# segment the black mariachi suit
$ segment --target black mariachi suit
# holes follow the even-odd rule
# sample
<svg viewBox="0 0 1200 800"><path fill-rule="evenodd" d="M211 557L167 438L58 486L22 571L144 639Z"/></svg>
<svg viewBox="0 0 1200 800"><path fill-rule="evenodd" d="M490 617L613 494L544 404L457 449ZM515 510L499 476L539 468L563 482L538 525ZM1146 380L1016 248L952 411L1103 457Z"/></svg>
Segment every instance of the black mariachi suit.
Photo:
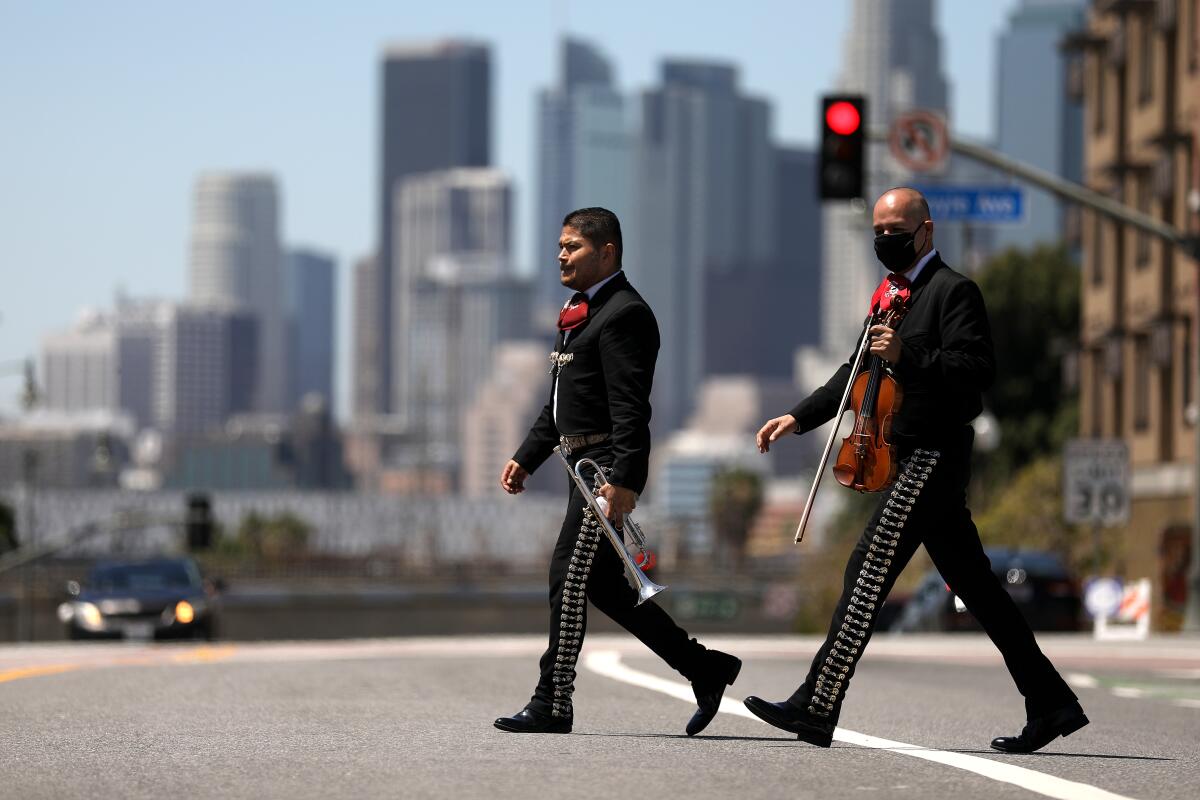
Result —
<svg viewBox="0 0 1200 800"><path fill-rule="evenodd" d="M973 430L968 424L982 409L981 393L994 381L994 352L982 294L973 282L947 267L935 253L911 287L910 310L897 329L901 342L901 357L893 370L904 391L902 407L893 425L900 458L900 474L895 486L882 496L846 567L842 596L835 611L827 638L815 657L805 680L788 701L819 724L836 725L848 683L873 631L875 617L900 572L921 543L950 587L963 601L1001 652L1032 719L1073 702L1077 699L1041 651L1015 604L992 572L966 503ZM800 434L833 419L850 375L851 362L846 362L830 380L792 410Z"/></svg>
<svg viewBox="0 0 1200 800"><path fill-rule="evenodd" d="M551 360L551 372L558 372L557 425L551 380L551 397L513 459L531 473L552 455L561 435L612 433L609 440L568 454L573 466L584 455L608 469L608 481L641 494L647 480L650 445L650 392L660 338L654 313L621 273L604 285L589 302L588 319L566 338L560 331ZM625 578L623 564L612 545L593 528L590 536L582 532L586 502L571 481L567 512L552 557L549 574L551 619L549 646L540 662L540 678L528 709L571 719L575 664L586 626L586 606L581 595L635 636L689 680L702 679L706 649L691 638L652 599L635 608L638 597Z"/></svg>

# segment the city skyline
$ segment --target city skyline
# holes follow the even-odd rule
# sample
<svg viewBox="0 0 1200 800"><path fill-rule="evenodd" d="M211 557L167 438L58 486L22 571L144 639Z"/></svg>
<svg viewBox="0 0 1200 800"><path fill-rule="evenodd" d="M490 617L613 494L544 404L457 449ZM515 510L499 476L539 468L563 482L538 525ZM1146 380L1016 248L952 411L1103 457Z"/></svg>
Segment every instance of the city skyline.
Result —
<svg viewBox="0 0 1200 800"><path fill-rule="evenodd" d="M651 85L662 61L677 54L736 64L748 91L773 101L777 112L776 140L787 144L812 142L817 94L832 88L846 9L767 3L756 17L711 13L680 19L670 4L654 11L619 4L611 11L612 33L532 2L526 16L481 7L464 16L461 4L417 11L401 26L380 8L365 7L339 19L327 58L305 58L325 40L326 26L303 15L279 16L277 8L239 10L242 15L266 17L280 37L295 39L288 48L251 51L242 33L227 33L214 13L70 9L77 25L59 27L54 6L8 12L0 94L16 121L0 133L5 185L0 202L10 274L25 275L12 303L0 309L0 357L6 360L35 356L43 332L68 326L84 306L103 306L119 287L136 296L183 296L186 283L189 188L201 172L258 168L275 174L280 184L283 245L312 246L335 255L339 268L339 342L336 408L341 418L348 416L350 266L374 247L373 212L379 59L387 43L461 35L490 45L495 57L493 161L513 179L518 200L515 238L518 269L528 275L532 218L534 110L538 88L553 84L559 34L582 35L613 58L621 92L639 91ZM937 25L962 32L947 41L948 73L955 75L951 117L966 135L989 137L995 40L1015 2L1004 2L967 12L960 4L938 3ZM811 29L817 14L832 34L792 48L761 48L761 40L784 19ZM16 411L19 380L0 383L0 414ZM77 137L67 112L88 114L88 136ZM658 35L669 19L672 38ZM285 75L297 91L283 91ZM187 28L186 42L174 32Z"/></svg>

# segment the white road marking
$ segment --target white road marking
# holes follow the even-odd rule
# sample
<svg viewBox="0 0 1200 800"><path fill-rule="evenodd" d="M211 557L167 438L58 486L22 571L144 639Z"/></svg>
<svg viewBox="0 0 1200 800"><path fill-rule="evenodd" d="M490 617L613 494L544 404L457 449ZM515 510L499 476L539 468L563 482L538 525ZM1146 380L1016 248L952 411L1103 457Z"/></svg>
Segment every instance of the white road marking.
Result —
<svg viewBox="0 0 1200 800"><path fill-rule="evenodd" d="M1084 673L1068 673L1065 678L1069 685L1078 688L1094 689L1100 686L1098 680L1092 676Z"/></svg>
<svg viewBox="0 0 1200 800"><path fill-rule="evenodd" d="M1111 694L1117 697L1123 698L1138 699L1146 696L1146 692L1142 689L1134 687L1115 686L1111 690Z"/></svg>
<svg viewBox="0 0 1200 800"><path fill-rule="evenodd" d="M1200 699L1183 698L1174 700L1173 704L1180 707L1189 708L1195 708L1200 709Z"/></svg>
<svg viewBox="0 0 1200 800"><path fill-rule="evenodd" d="M870 748L884 750L957 768L1000 782L1008 783L1044 796L1064 800L1128 800L1132 799L1087 784L1076 782L1006 763L972 755L943 751L867 735L839 727L833 732L835 740ZM623 665L619 651L602 650L588 653L585 659L586 668L605 677L658 692L691 703L696 702L690 685L678 681L669 680ZM722 700L719 711L757 720L755 716L741 704L727 697Z"/></svg>

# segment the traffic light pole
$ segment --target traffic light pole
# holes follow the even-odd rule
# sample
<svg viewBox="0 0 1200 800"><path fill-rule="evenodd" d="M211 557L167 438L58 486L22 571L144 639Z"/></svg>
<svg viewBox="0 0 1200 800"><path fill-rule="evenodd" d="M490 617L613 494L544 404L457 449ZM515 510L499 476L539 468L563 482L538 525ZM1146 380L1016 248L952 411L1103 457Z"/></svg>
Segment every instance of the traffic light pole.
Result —
<svg viewBox="0 0 1200 800"><path fill-rule="evenodd" d="M1130 226L1155 236L1171 244L1192 260L1200 262L1200 235L1187 233L1082 185L1071 182L1037 167L1020 162L985 146L951 138L950 151L1000 170L1025 182L1045 190L1060 198L1105 215L1118 223ZM1200 418L1192 421L1195 432L1193 486L1193 517L1191 533L1191 555L1183 627L1185 632L1200 633ZM868 131L868 139L877 142L887 142L887 128L873 128ZM1200 402L1200 365L1195 370L1194 402ZM1199 344L1195 349L1198 357L1200 350ZM1200 275L1197 282L1200 293ZM1200 329L1200 319L1195 326Z"/></svg>
<svg viewBox="0 0 1200 800"><path fill-rule="evenodd" d="M1085 186L1067 180L1042 169L1016 160L983 145L951 138L950 151L995 168L1068 201L1105 215L1119 223L1131 226L1162 239L1181 249L1186 256L1200 261L1200 235L1184 233L1176 228ZM874 127L868 130L868 138L874 142L885 143L889 140L887 128Z"/></svg>

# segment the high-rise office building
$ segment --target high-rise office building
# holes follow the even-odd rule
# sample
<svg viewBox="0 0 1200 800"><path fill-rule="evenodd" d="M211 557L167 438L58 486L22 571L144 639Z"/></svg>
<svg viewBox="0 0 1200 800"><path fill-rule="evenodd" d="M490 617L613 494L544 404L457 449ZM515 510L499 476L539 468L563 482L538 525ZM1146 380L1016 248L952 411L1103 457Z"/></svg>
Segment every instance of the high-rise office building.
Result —
<svg viewBox="0 0 1200 800"><path fill-rule="evenodd" d="M479 386L491 372L492 353L501 342L528 337L530 282L512 276L500 257L448 255L435 258L425 276L415 282L412 293L416 300L408 360L412 374L405 406L405 419L422 444L443 453L447 462L455 460L460 439L458 427L463 410L473 401Z"/></svg>
<svg viewBox="0 0 1200 800"><path fill-rule="evenodd" d="M290 380L289 407L293 410L300 410L305 395L315 393L323 398L327 409L332 409L335 342L336 264L331 256L305 249L294 249L287 254L287 270Z"/></svg>
<svg viewBox="0 0 1200 800"><path fill-rule="evenodd" d="M194 192L192 233L190 251L190 303L200 307L242 311L253 315L257 321L257 349L252 389L239 389L239 393L248 392L253 398L253 409L262 412L280 412L286 407L287 367L285 344L286 326L284 312L285 294L279 228L279 201L275 179L267 174L216 173L200 176Z"/></svg>
<svg viewBox="0 0 1200 800"><path fill-rule="evenodd" d="M995 126L995 143L998 150L1021 161L1076 182L1081 182L1083 155L1082 104L1067 92L1067 62L1058 45L1068 32L1080 29L1084 25L1085 0L1025 0L1009 17L1009 28L999 37ZM1031 247L1040 243L1056 243L1064 238L1066 206L1048 193L1028 186L1022 223L997 228L996 246Z"/></svg>
<svg viewBox="0 0 1200 800"><path fill-rule="evenodd" d="M380 412L379 399L382 395L381 383L382 377L380 356L382 333L379 317L381 306L378 296L380 280L377 257L368 256L360 259L354 264L352 294L352 351L351 355L352 419L364 420Z"/></svg>
<svg viewBox="0 0 1200 800"><path fill-rule="evenodd" d="M765 101L745 96L738 86L737 71L731 66L709 62L667 61L663 65L661 86L643 93L641 128L637 140L636 173L638 235L632 249L638 256L627 263L628 274L657 314L662 341L655 378L653 426L659 431L677 428L689 412L704 373L706 353L706 290L709 274L735 274L742 270L768 268L775 251L775 189L774 150L769 138L770 108Z"/></svg>
<svg viewBox="0 0 1200 800"><path fill-rule="evenodd" d="M355 411L382 413L392 410L396 337L405 324L393 312L396 245L403 239L404 231L398 226L394 209L397 183L408 176L460 166L486 166L490 160L490 54L487 46L460 41L391 46L385 51L381 67L380 118L380 168L378 188L378 244L375 301L379 307L372 312L377 328L377 362L373 365L356 362L356 368L378 371L378 379L355 380L358 391L365 391L369 385L375 388L375 397L358 396Z"/></svg>
<svg viewBox="0 0 1200 800"><path fill-rule="evenodd" d="M537 112L537 184L534 258L535 314L549 326L554 321L554 314L571 293L561 285L557 268L558 241L563 217L576 208L600 206L615 212L621 221L626 246L637 243L632 191L633 139L626 99L616 90L611 64L592 44L566 37L560 44L560 73L557 85L539 92ZM636 247L626 250L636 260Z"/></svg>
<svg viewBox="0 0 1200 800"><path fill-rule="evenodd" d="M430 400L421 400L422 392L428 398L429 369L447 371L459 368L451 362L434 365L412 362L430 323L437 321L432 297L417 298L419 287L440 280L434 268L435 260L455 257L454 280L497 279L511 275L511 184L498 170L462 168L414 175L396 183L395 227L406 232L395 244L393 287L393 319L404 324L393 331L393 411L412 424L429 416Z"/></svg>
<svg viewBox="0 0 1200 800"><path fill-rule="evenodd" d="M42 374L45 387L43 406L53 411L76 412L105 410L118 411L118 341L116 329L111 318L90 310L69 330L48 334L42 338Z"/></svg>
<svg viewBox="0 0 1200 800"><path fill-rule="evenodd" d="M815 151L791 147L775 147L773 154L776 178L775 219L773 223L774 249L766 262L746 262L729 271L711 272L707 274L705 325L705 376L738 375L760 378L791 379L793 372L794 349L819 343L822 223L821 206L815 195L817 160Z"/></svg>
<svg viewBox="0 0 1200 800"><path fill-rule="evenodd" d="M154 411L156 426L168 434L179 435L199 434L223 423L230 410L230 337L229 314L222 310L165 303L158 307L159 342L156 348Z"/></svg>

